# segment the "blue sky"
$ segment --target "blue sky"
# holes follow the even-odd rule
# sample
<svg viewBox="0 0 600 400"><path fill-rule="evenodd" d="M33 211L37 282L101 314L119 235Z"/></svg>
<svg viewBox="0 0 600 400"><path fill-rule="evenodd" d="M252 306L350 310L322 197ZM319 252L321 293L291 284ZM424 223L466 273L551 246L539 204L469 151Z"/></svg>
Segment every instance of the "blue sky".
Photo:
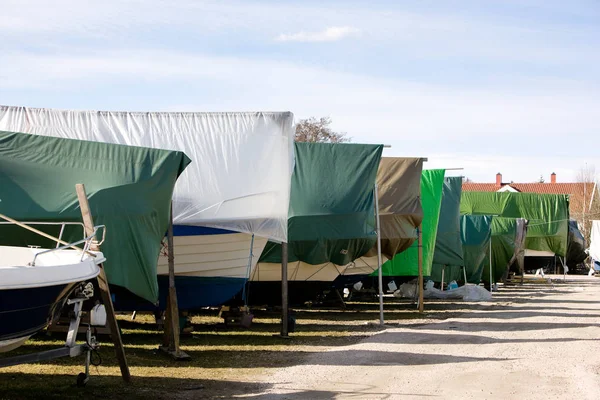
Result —
<svg viewBox="0 0 600 400"><path fill-rule="evenodd" d="M431 0L348 2L304 1L130 1L106 0L102 2L2 0L0 35L0 104L76 109L174 111L290 110L299 118L330 115L336 130L347 132L355 142L384 143L393 146L384 153L390 156L426 156L429 160L425 167L463 167L459 173L478 181L493 181L496 172L502 172L506 181L532 181L556 171L559 181L573 181L580 166L597 164L600 147L600 4L596 1L513 0L457 1Z"/></svg>

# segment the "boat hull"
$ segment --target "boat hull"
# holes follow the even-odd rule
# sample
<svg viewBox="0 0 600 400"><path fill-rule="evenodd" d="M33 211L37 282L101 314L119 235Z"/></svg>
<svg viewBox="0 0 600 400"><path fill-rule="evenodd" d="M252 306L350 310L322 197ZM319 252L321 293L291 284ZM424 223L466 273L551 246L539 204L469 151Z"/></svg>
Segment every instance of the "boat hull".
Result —
<svg viewBox="0 0 600 400"><path fill-rule="evenodd" d="M0 246L0 352L9 351L19 346L30 336L43 329L57 317L70 295L79 283L94 279L99 273L98 265L104 261L103 253L95 252L94 256L83 255L77 250L32 248L9 246Z"/></svg>
<svg viewBox="0 0 600 400"><path fill-rule="evenodd" d="M247 280L243 278L219 277L201 277L175 276L175 283L178 302L178 308L184 310L192 310L207 307L219 306L226 303L239 293L241 292ZM168 276L158 276L159 292L159 301L157 305L151 303L135 295L123 288L115 286L111 286L115 309L119 311L155 311L159 310L163 311L166 309L168 293Z"/></svg>
<svg viewBox="0 0 600 400"><path fill-rule="evenodd" d="M190 310L223 305L241 292L254 268L268 240L249 234L211 228L175 225L174 230L174 253L175 283L179 309ZM120 311L153 311L166 309L168 293L168 250L164 246L158 260L158 271L159 299L158 304L153 304L119 287L112 289L116 309ZM251 245L253 250L253 254L250 269L248 265Z"/></svg>
<svg viewBox="0 0 600 400"><path fill-rule="evenodd" d="M65 284L34 288L30 288L6 290L0 290L0 352L5 352L17 347L29 337L47 326L57 316L64 305L69 295L75 287L76 283Z"/></svg>

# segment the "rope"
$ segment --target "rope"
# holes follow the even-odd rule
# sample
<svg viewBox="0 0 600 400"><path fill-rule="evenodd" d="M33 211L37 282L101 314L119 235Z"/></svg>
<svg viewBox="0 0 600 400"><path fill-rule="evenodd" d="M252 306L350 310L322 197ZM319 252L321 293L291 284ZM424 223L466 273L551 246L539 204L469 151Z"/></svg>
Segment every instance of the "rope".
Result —
<svg viewBox="0 0 600 400"><path fill-rule="evenodd" d="M92 346L89 342L86 334L86 343L90 350L91 354L90 360L90 364L96 367L100 366L102 363L102 358L96 347ZM94 328L94 335L97 335L97 330L98 329ZM94 361L94 355L96 356L97 360L98 361Z"/></svg>

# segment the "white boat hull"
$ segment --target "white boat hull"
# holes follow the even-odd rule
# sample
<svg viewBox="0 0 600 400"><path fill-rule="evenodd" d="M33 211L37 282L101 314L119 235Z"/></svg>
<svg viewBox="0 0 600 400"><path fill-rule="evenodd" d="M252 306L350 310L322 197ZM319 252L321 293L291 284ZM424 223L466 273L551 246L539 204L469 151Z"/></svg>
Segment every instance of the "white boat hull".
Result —
<svg viewBox="0 0 600 400"><path fill-rule="evenodd" d="M181 236L174 236L174 263L176 276L212 277L247 278L251 275L266 244L268 239L255 236L253 242L252 235L243 233L230 233L226 234ZM161 251L158 262L158 275L168 275L168 257L166 251ZM252 261L249 269L248 265L252 240Z"/></svg>
<svg viewBox="0 0 600 400"><path fill-rule="evenodd" d="M33 334L45 328L61 310L69 295L79 282L83 282L95 278L99 272L98 264L104 261L103 253L96 253L96 257L85 255L76 250L57 250L34 257L47 249L40 249L6 246L0 246L0 352L10 351L20 346Z"/></svg>

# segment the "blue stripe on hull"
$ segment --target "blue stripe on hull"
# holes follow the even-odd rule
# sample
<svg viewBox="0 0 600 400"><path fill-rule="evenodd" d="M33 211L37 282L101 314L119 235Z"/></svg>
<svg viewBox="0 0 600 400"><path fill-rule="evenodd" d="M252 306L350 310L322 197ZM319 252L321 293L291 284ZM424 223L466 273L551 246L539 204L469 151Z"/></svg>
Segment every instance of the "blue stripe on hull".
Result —
<svg viewBox="0 0 600 400"><path fill-rule="evenodd" d="M175 276L175 282L179 309L186 310L192 310L204 307L219 306L230 300L241 291L246 281L246 278L203 277ZM157 307L125 290L120 288L116 288L113 292L115 309L122 311L155 311ZM158 309L163 310L166 308L168 292L168 276L158 275L159 293L159 302Z"/></svg>
<svg viewBox="0 0 600 400"><path fill-rule="evenodd" d="M238 232L215 228L197 226L175 225L174 224L173 231L174 236L192 236L215 235L227 234L240 233Z"/></svg>
<svg viewBox="0 0 600 400"><path fill-rule="evenodd" d="M6 340L30 335L44 328L50 321L56 312L61 309L67 296L72 290L75 284L69 284L35 288L4 290L0 290L0 340Z"/></svg>

